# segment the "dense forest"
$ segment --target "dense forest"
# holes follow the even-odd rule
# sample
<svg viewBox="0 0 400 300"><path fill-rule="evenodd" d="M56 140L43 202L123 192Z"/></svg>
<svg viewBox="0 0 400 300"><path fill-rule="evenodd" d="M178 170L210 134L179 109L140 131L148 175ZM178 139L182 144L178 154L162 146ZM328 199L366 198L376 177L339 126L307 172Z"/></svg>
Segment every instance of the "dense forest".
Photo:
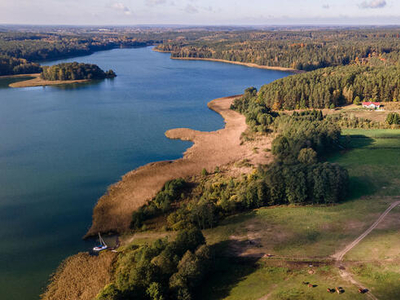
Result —
<svg viewBox="0 0 400 300"><path fill-rule="evenodd" d="M184 29L156 29L136 30L121 29L108 32L91 32L75 29L44 32L20 32L12 31L0 33L0 55L12 58L22 58L30 62L34 62L73 56L86 55L101 50L105 50L120 47L137 47L157 45L157 50L171 52L172 57L212 58L233 61L253 63L268 66L283 67L308 71L326 67L341 66L356 63L369 65L372 59L388 65L398 63L400 55L400 31L395 29L307 30L302 31L294 30L290 31L230 29L212 28Z"/></svg>
<svg viewBox="0 0 400 300"><path fill-rule="evenodd" d="M143 39L140 35L132 36L128 36L121 34L110 35L96 34L66 34L44 33L32 33L6 32L0 34L0 75L11 75L33 73L39 73L41 70L40 66L34 62L57 59L74 56L88 55L96 51L113 49L119 47L142 47L154 44L161 41L152 40L156 35L151 36L145 35Z"/></svg>
<svg viewBox="0 0 400 300"><path fill-rule="evenodd" d="M305 31L245 31L230 33L228 37L218 33L192 41L174 41L162 44L157 47L160 51L171 52L171 57L184 58L210 58L258 64L263 66L282 67L308 71L326 67L347 65L355 62L366 63L372 58L376 57L389 63L394 63L398 61L400 53L400 31L389 29L373 29L369 30L356 29L352 30L327 30Z"/></svg>
<svg viewBox="0 0 400 300"><path fill-rule="evenodd" d="M117 76L111 69L105 72L96 65L92 64L89 64L73 62L74 63L64 63L56 65L50 66L44 66L41 74L41 78L45 80L55 81L56 80L79 80L86 79L91 80L109 78L113 78Z"/></svg>
<svg viewBox="0 0 400 300"><path fill-rule="evenodd" d="M357 103L358 105L362 101L398 101L400 94L400 66L382 66L376 67L353 65L352 66L325 68L302 74L293 75L273 82L262 87L256 97L258 102L263 103L276 110L285 109L324 108L332 108L346 104Z"/></svg>
<svg viewBox="0 0 400 300"><path fill-rule="evenodd" d="M8 75L25 74L39 73L43 70L42 69L39 64L35 63L29 62L25 59L10 57L8 56L0 55L0 76Z"/></svg>
<svg viewBox="0 0 400 300"><path fill-rule="evenodd" d="M87 55L100 50L106 50L121 47L139 47L153 44L154 41L143 40L136 37L132 37L113 35L104 36L100 34L94 35L66 35L47 33L39 34L10 32L8 33L0 33L0 54L18 58L23 58L32 61L39 61L55 59L74 56Z"/></svg>
<svg viewBox="0 0 400 300"><path fill-rule="evenodd" d="M178 30L174 31L162 30L139 30L133 31L120 29L106 33L100 32L87 32L84 28L58 29L49 28L46 32L41 29L37 32L32 29L32 32L20 32L12 30L5 32L0 32L0 75L10 75L32 73L40 73L39 66L33 62L58 59L68 57L92 54L96 51L105 50L116 48L141 47L153 45L174 40L194 40L208 34L208 31L195 31L186 33L186 34Z"/></svg>
<svg viewBox="0 0 400 300"><path fill-rule="evenodd" d="M398 101L400 94L400 65L371 67L370 66L350 65L352 66L333 67L320 69L306 73L289 76L275 81L262 87L258 93L254 91L250 98L246 100L249 105L258 106L263 105L274 110L316 108L332 108L347 104L355 103L359 105L361 101Z"/></svg>
<svg viewBox="0 0 400 300"><path fill-rule="evenodd" d="M200 230L196 229L180 231L174 241L169 241L165 239L156 240L153 244L127 249L118 259L116 264L115 281L107 286L100 292L96 298L98 300L152 299L166 299L188 300L193 299L196 291L200 286L206 275L210 271L211 263L211 252L205 241L204 237Z"/></svg>

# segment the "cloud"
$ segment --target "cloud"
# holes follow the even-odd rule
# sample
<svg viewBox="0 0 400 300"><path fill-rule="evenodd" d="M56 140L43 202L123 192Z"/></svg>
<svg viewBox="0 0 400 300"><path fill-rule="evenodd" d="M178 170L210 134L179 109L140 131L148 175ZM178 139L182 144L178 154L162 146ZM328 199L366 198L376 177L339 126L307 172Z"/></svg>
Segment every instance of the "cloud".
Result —
<svg viewBox="0 0 400 300"><path fill-rule="evenodd" d="M363 2L359 4L359 7L363 9L376 9L385 7L387 4L386 0L373 0L369 1L363 1Z"/></svg>
<svg viewBox="0 0 400 300"><path fill-rule="evenodd" d="M155 6L165 4L167 3L167 0L145 0L145 4L148 6Z"/></svg>
<svg viewBox="0 0 400 300"><path fill-rule="evenodd" d="M326 9L330 9L330 8L329 4L325 4L321 6L323 7L321 8Z"/></svg>
<svg viewBox="0 0 400 300"><path fill-rule="evenodd" d="M200 13L199 12L198 8L197 8L194 6L190 4L189 4L185 7L184 11L187 13L192 14Z"/></svg>
<svg viewBox="0 0 400 300"><path fill-rule="evenodd" d="M122 3L120 2L116 2L118 3L113 3L111 6L111 8L117 11L122 12L126 15L128 15L126 16L132 15L132 11L126 6Z"/></svg>

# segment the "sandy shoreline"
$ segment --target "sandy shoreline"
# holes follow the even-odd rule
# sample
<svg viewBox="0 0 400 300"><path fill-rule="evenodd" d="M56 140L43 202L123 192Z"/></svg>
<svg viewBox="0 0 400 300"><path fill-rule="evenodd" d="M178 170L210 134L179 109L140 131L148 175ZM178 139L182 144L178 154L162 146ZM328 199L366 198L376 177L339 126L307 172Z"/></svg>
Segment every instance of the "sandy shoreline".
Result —
<svg viewBox="0 0 400 300"><path fill-rule="evenodd" d="M35 77L41 74L35 73L31 74L25 74L9 75L1 75L0 78L1 79L13 78L28 77Z"/></svg>
<svg viewBox="0 0 400 300"><path fill-rule="evenodd" d="M205 58L187 58L175 57L171 57L171 59L178 60L186 60L203 61L207 61L220 62L239 65L254 68L265 69L269 70L284 71L291 72L297 74L304 73L305 71L294 69L281 67L267 66L260 65L253 63L247 63L232 61L219 59Z"/></svg>
<svg viewBox="0 0 400 300"><path fill-rule="evenodd" d="M178 60L183 60L204 61L209 61L226 63L239 65L254 68L265 69L269 70L284 71L291 72L295 74L298 74L303 73L306 71L290 68L281 67L267 66L261 65L253 63L249 63L233 61L225 60L221 59L207 58L202 58L182 57L170 57L171 59ZM166 51L164 51L153 48L154 51L162 53L170 53L172 52Z"/></svg>
<svg viewBox="0 0 400 300"><path fill-rule="evenodd" d="M84 80L69 80L63 81L59 80L55 81L44 80L40 78L40 74L30 74L26 75L22 75L24 76L16 75L12 75L11 78L24 77L33 77L33 78L26 80L13 83L9 85L9 87L16 88L30 87L45 86L59 85L63 84L80 83L86 82L90 81L86 79Z"/></svg>
<svg viewBox="0 0 400 300"><path fill-rule="evenodd" d="M168 138L174 139L191 140L194 144L184 154L183 158L172 161L166 161L151 163L130 172L123 176L121 181L109 187L107 193L100 198L94 209L92 226L85 237L94 235L98 232L123 232L129 228L132 212L154 197L166 181L176 178L198 175L204 167L211 173L217 166L221 166L247 159L254 165L270 163L273 157L262 150L271 146L271 138L264 137L254 142L242 144L241 135L247 128L244 116L230 109L230 105L237 96L232 96L213 100L207 106L221 115L225 121L225 128L211 132L203 132L186 128L168 130L165 134ZM259 152L253 150L259 148Z"/></svg>

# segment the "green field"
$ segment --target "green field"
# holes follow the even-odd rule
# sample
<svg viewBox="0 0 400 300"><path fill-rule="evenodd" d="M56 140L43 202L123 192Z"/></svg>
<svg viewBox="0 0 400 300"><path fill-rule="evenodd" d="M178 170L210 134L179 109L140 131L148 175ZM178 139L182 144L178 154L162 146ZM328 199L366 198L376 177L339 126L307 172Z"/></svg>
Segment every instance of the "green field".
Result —
<svg viewBox="0 0 400 300"><path fill-rule="evenodd" d="M340 250L368 228L400 193L400 170L398 166L400 145L400 130L347 130L343 133L349 136L349 149L330 158L331 162L339 163L348 169L351 179L349 200L339 205L322 207L289 207L285 206L260 209L228 218L216 228L205 231L208 243L213 244L219 256L224 257L228 254L241 255L241 259L222 259L208 284L204 287L201 299L259 299L263 297L270 299L329 299L336 297L325 290L329 287L342 286L346 292L339 296L344 299L363 299L367 297L358 293L356 288L341 279L338 275L337 270L329 256ZM346 262L354 273L356 279L365 284L380 299L400 299L400 240L399 236L400 220L400 208L395 208L380 226L344 257ZM274 254L272 258L259 258L267 253ZM301 282L309 282L318 286L311 288ZM315 273L309 274L310 268ZM309 267L310 262L314 267Z"/></svg>

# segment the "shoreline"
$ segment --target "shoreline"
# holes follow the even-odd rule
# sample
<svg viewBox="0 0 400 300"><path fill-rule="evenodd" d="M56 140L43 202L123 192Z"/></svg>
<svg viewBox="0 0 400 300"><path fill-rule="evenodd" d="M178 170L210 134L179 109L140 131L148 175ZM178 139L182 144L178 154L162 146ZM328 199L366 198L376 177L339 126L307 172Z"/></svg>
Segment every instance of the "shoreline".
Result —
<svg viewBox="0 0 400 300"><path fill-rule="evenodd" d="M171 55L170 59L177 60L182 60L203 61L208 61L226 63L244 66L252 68L280 71L291 72L295 74L299 74L307 72L303 70L297 70L297 69L281 67L269 66L260 65L255 63L249 63L233 61L211 58L205 58L183 57L172 57ZM169 51L164 51L153 48L153 52L154 51L162 53L172 53Z"/></svg>
<svg viewBox="0 0 400 300"><path fill-rule="evenodd" d="M34 87L60 85L64 84L81 83L88 82L89 80L88 79L78 80L66 80L62 81L60 80L54 81L44 80L40 78L40 74L31 74L28 76L23 76L15 75L13 76L20 77L34 77L27 80L15 82L8 85L10 86L8 87L15 88Z"/></svg>
<svg viewBox="0 0 400 300"><path fill-rule="evenodd" d="M125 174L120 181L110 186L107 191L98 201L93 210L92 223L91 227L83 238L87 238L95 235L99 232L104 233L122 233L129 230L132 212L151 200L168 180L188 177L200 174L202 169L206 168L208 172L213 172L215 168L246 159L255 165L268 163L272 160L272 156L267 156L261 150L258 154L253 151L254 147L263 148L271 148L271 138L265 137L251 143L242 144L241 135L248 127L245 121L245 117L239 113L230 109L231 104L239 95L221 98L215 99L208 103L208 108L218 113L223 117L225 124L224 128L210 132L204 132L186 128L169 129L165 134L169 139L179 139L193 142L192 146L185 151L182 158L175 160L155 162L147 164Z"/></svg>
<svg viewBox="0 0 400 300"><path fill-rule="evenodd" d="M30 77L36 77L36 76L41 74L38 73L32 73L28 74L23 74L7 75L1 75L0 78L1 79L13 78Z"/></svg>

